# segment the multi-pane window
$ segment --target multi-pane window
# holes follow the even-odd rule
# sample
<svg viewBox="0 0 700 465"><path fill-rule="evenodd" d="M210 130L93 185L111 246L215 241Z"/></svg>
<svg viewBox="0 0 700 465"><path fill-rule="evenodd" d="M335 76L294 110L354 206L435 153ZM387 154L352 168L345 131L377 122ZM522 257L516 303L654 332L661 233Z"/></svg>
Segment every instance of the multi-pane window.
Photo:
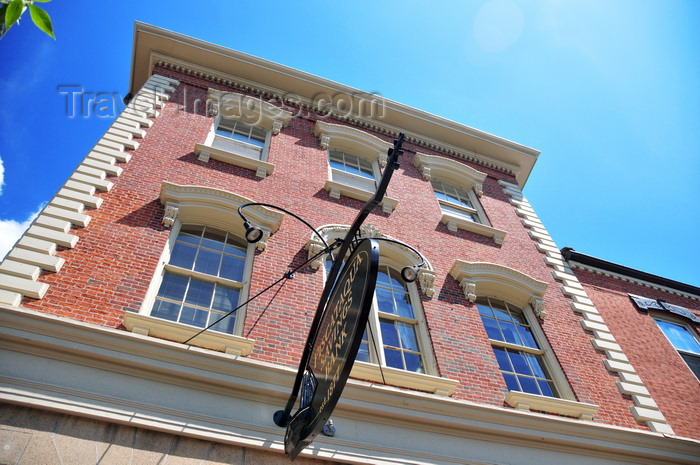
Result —
<svg viewBox="0 0 700 465"><path fill-rule="evenodd" d="M481 222L477 211L474 207L473 200L469 192L463 189L439 180L431 180L432 187L444 213L449 213L474 222Z"/></svg>
<svg viewBox="0 0 700 465"><path fill-rule="evenodd" d="M660 328L698 379L700 379L700 343L697 338L686 326L661 319L654 319Z"/></svg>
<svg viewBox="0 0 700 465"><path fill-rule="evenodd" d="M366 159L358 156L337 150L329 149L329 159L333 180L356 187L369 190L374 190L376 184L375 172L373 163Z"/></svg>
<svg viewBox="0 0 700 465"><path fill-rule="evenodd" d="M212 147L246 157L261 160L265 158L265 148L268 131L256 126L237 120L220 119L215 127L215 133L211 145Z"/></svg>
<svg viewBox="0 0 700 465"><path fill-rule="evenodd" d="M169 262L165 266L164 275L151 312L152 316L199 327L206 327L238 307L240 294L243 284L247 251L247 244L235 236L221 230L205 226L183 225L173 247ZM218 331L230 334L234 332L236 313L216 324L212 329Z"/></svg>
<svg viewBox="0 0 700 465"><path fill-rule="evenodd" d="M544 359L544 351L540 349L532 330L521 309L498 299L490 298L478 298L476 302L483 323L489 338L500 369L509 390L554 397L558 396L554 383L547 370Z"/></svg>
<svg viewBox="0 0 700 465"><path fill-rule="evenodd" d="M263 129L238 120L224 120L222 119L217 126L215 131L217 135L226 137L255 145L259 147L264 147L267 134L267 132Z"/></svg>
<svg viewBox="0 0 700 465"><path fill-rule="evenodd" d="M406 283L401 277L399 271L385 264L380 264L378 274L373 305L357 356L356 360L378 364L385 366L418 373L426 373L426 364L419 339L420 327L414 300L410 286L416 287L414 283ZM326 261L326 270L330 271L331 261Z"/></svg>

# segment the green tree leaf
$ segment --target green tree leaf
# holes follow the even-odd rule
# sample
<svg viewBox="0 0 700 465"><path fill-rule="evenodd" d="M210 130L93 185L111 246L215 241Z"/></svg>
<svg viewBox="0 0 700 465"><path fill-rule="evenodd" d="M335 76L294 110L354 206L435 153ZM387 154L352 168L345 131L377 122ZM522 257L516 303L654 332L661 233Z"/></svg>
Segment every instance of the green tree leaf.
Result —
<svg viewBox="0 0 700 465"><path fill-rule="evenodd" d="M5 26L8 30L19 18L23 10L23 4L22 0L12 0L9 4L5 13Z"/></svg>
<svg viewBox="0 0 700 465"><path fill-rule="evenodd" d="M52 25L50 17L46 11L39 7L32 4L30 4L29 7L31 17L35 25L44 32L51 37L55 39Z"/></svg>
<svg viewBox="0 0 700 465"><path fill-rule="evenodd" d="M7 4L3 3L0 7L0 38L2 38L7 31L8 28L6 27L5 22L5 15L7 8Z"/></svg>

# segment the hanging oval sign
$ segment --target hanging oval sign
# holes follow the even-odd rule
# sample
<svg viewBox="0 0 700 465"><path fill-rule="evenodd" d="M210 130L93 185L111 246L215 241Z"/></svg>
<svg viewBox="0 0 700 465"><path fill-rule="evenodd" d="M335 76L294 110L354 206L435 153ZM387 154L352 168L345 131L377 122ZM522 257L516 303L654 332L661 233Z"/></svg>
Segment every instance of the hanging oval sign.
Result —
<svg viewBox="0 0 700 465"><path fill-rule="evenodd" d="M328 300L316 334L309 336L313 342L303 382L301 398L301 407L289 422L285 437L285 451L294 459L317 435L330 417L335 406L340 397L356 357L366 325L374 294L378 272L379 248L375 240L363 239L345 262Z"/></svg>

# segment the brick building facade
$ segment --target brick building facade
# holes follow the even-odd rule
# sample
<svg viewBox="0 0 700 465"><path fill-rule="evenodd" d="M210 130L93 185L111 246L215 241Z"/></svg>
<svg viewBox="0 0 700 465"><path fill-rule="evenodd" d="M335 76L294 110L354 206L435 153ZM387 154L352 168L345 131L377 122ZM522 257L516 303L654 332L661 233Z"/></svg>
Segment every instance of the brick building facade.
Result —
<svg viewBox="0 0 700 465"><path fill-rule="evenodd" d="M283 432L271 419L286 401L325 280L324 244L342 236L370 196L385 166L387 151L400 131L408 136L385 198L365 222L362 236L380 238L380 277L366 335L347 386L333 417L336 435L320 436L296 461L305 463L538 463L557 460L575 463L690 463L700 458L697 402L688 403L682 392L698 399L698 380L674 358L672 375L680 383L669 389L667 373L656 370L668 352L650 357L634 328L652 325L648 316L630 307L630 297L605 294L616 287L569 265L521 192L539 152L444 119L286 67L154 27L136 23L130 103L0 265L2 336L3 463L65 463L71 453L86 463L122 463L125 457L193 463L284 463ZM245 242L246 226L237 208L252 202L266 204L244 207L248 222L264 231L259 243ZM399 270L422 263L415 283L401 280ZM685 294L677 302L698 315L698 295ZM200 330L241 305L239 310L202 334ZM314 227L316 233L284 211L298 215ZM289 279L284 273L307 262ZM654 291L645 297L664 299Z"/></svg>
<svg viewBox="0 0 700 465"><path fill-rule="evenodd" d="M623 382L638 380L630 374L633 369L677 435L698 439L700 420L700 409L694 407L700 403L700 343L693 344L692 338L696 335L700 322L698 307L699 288L609 262L564 248L563 254L589 297L608 324L622 352L627 355L629 363L609 365L620 377ZM629 390L634 385L625 385Z"/></svg>

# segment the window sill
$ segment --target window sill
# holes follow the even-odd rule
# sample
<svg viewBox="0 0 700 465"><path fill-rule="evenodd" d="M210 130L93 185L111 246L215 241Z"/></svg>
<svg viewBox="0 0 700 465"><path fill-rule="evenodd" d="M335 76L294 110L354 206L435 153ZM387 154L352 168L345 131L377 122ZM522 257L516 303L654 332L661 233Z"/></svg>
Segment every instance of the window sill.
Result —
<svg viewBox="0 0 700 465"><path fill-rule="evenodd" d="M538 395L515 391L510 391L505 400L507 404L519 410L523 410L528 411L532 410L558 414L590 421L597 412L599 408L597 405L557 398Z"/></svg>
<svg viewBox="0 0 700 465"><path fill-rule="evenodd" d="M247 169L255 171L257 177L264 178L273 173L275 165L270 163L224 150L197 143L194 151L199 157L199 161L208 162L210 158Z"/></svg>
<svg viewBox="0 0 700 465"><path fill-rule="evenodd" d="M128 330L134 333L165 339L177 342L184 342L202 329L146 315L130 312L125 312L123 324ZM251 353L253 346L253 341L239 336L225 334L214 331L206 331L195 338L190 344L196 346L240 356L246 356Z"/></svg>
<svg viewBox="0 0 700 465"><path fill-rule="evenodd" d="M324 186L325 190L329 192L331 197L337 199L343 196L367 202L375 193L368 191L331 180L327 180ZM391 214L398 204L398 200L385 196L379 205L382 207L383 213Z"/></svg>
<svg viewBox="0 0 700 465"><path fill-rule="evenodd" d="M457 232L458 229L462 229L471 232L484 236L493 238L494 242L500 245L502 244L506 235L506 231L500 230L487 225L475 222L446 213L442 214L441 222L446 225L451 232Z"/></svg>
<svg viewBox="0 0 700 465"><path fill-rule="evenodd" d="M382 367L380 372L379 366L369 363L356 361L353 366L350 376L354 378L391 385L445 396L449 396L453 394L459 382L449 379L425 374L410 372L388 367Z"/></svg>

